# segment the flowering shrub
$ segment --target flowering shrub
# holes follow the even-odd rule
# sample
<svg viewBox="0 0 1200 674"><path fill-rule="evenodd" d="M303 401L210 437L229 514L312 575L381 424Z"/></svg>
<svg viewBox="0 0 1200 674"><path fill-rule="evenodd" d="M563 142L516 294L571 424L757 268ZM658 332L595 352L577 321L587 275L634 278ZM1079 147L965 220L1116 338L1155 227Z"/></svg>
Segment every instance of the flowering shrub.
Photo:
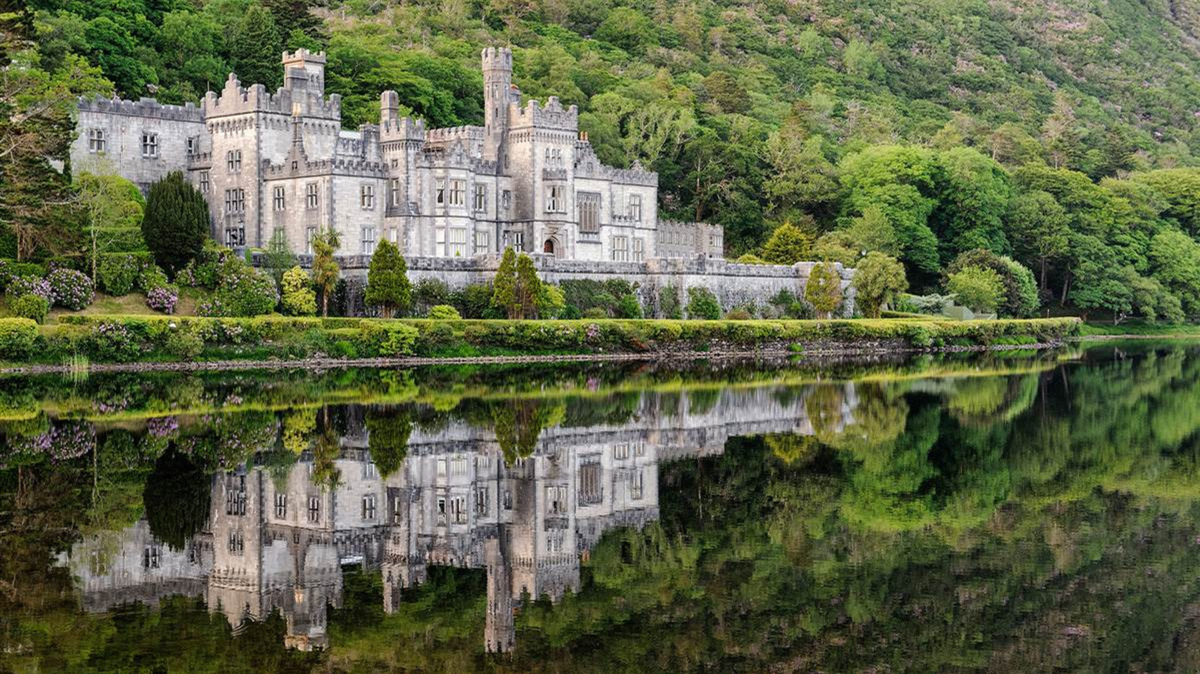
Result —
<svg viewBox="0 0 1200 674"><path fill-rule="evenodd" d="M75 311L81 310L91 304L95 294L91 279L84 273L66 268L57 268L50 272L46 279L51 289L53 304Z"/></svg>
<svg viewBox="0 0 1200 674"><path fill-rule="evenodd" d="M216 293L211 299L200 303L196 311L203 316L228 317L250 317L270 313L275 309L279 299L273 279L249 266L241 259L231 256L221 265Z"/></svg>
<svg viewBox="0 0 1200 674"><path fill-rule="evenodd" d="M179 423L176 417L172 416L151 418L147 422L147 430L150 435L156 438L167 438L174 437L179 431Z"/></svg>
<svg viewBox="0 0 1200 674"><path fill-rule="evenodd" d="M20 297L26 295L35 295L51 302L53 301L53 291L49 281L43 278L30 276L17 276L10 279L7 288L8 295L12 297Z"/></svg>
<svg viewBox="0 0 1200 674"><path fill-rule="evenodd" d="M111 321L105 321L96 325L91 331L87 339L87 344L92 357L99 361L118 362L130 362L137 358L141 351L141 345L128 328L122 323Z"/></svg>
<svg viewBox="0 0 1200 674"><path fill-rule="evenodd" d="M40 454L47 454L57 461L63 461L79 457L92 451L96 444L95 430L91 422L73 421L52 428L42 434L18 440L16 449L21 453Z"/></svg>
<svg viewBox="0 0 1200 674"><path fill-rule="evenodd" d="M138 286L143 292L148 293L156 288L166 286L169 282L166 274L161 268L156 265L148 265L140 271L138 278Z"/></svg>
<svg viewBox="0 0 1200 674"><path fill-rule="evenodd" d="M35 263L21 262L0 259L0 289L6 289L13 279L20 277L43 277L46 271L39 265Z"/></svg>
<svg viewBox="0 0 1200 674"><path fill-rule="evenodd" d="M146 299L146 303L148 307L157 311L168 314L173 314L178 300L178 292L174 287L167 285L163 285L154 288L147 293Z"/></svg>
<svg viewBox="0 0 1200 674"><path fill-rule="evenodd" d="M24 295L12 301L9 307L11 312L17 317L30 319L39 323L43 322L49 310L50 306L49 301L42 297L30 294L31 295Z"/></svg>

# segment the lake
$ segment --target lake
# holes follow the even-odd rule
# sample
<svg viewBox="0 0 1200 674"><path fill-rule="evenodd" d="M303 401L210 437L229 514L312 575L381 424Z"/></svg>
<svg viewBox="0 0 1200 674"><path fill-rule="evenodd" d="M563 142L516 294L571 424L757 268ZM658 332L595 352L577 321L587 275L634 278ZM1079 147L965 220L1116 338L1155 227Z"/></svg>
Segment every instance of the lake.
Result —
<svg viewBox="0 0 1200 674"><path fill-rule="evenodd" d="M1141 342L1069 350L858 361L701 362L684 365L629 363L370 370L19 376L0 379L0 671L232 672L237 671L914 671L1198 671L1200 660L1200 344Z"/></svg>

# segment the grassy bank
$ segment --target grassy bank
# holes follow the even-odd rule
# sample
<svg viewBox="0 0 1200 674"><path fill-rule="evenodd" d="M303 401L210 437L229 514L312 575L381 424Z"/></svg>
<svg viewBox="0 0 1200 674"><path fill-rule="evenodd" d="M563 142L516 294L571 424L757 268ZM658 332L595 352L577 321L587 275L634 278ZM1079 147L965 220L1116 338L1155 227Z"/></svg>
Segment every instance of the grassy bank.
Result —
<svg viewBox="0 0 1200 674"><path fill-rule="evenodd" d="M1117 325L1088 323L1081 325L1080 336L1085 337L1152 337L1171 338L1200 337L1200 325L1186 324L1154 324L1135 322L1130 322Z"/></svg>
<svg viewBox="0 0 1200 674"><path fill-rule="evenodd" d="M40 326L21 319L0 319L0 359L10 364L58 364L83 357L93 362L146 362L333 358L432 357L614 353L655 354L874 349L890 350L1033 344L1060 340L1078 333L1079 323L1074 318L967 322L899 319L802 321L798 320L698 321L656 320L593 320L547 321L308 318L265 317L250 319L141 316L74 315L61 317L56 324Z"/></svg>

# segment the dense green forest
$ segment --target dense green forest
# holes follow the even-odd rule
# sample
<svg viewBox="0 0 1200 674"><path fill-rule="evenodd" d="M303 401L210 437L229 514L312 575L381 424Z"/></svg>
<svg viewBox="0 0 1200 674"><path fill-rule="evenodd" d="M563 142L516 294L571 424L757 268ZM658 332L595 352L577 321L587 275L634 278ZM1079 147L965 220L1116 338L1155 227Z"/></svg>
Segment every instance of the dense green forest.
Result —
<svg viewBox="0 0 1200 674"><path fill-rule="evenodd" d="M62 255L77 239L68 184L42 172L45 157L62 156L73 94L95 92L177 103L196 99L234 70L242 81L280 85L279 54L300 46L328 51L328 90L342 95L345 122L352 125L376 120L379 91L396 89L406 110L435 126L482 123L482 79L477 66L480 47L504 43L514 47L515 81L528 97L556 96L580 108L580 124L604 161L625 166L637 160L659 172L664 215L722 223L731 259L749 252L777 262L761 248L785 222L801 230L799 253L853 263L866 251L898 256L916 292L938 291L959 254L981 248L1012 257L1035 272L1043 309L1176 320L1200 314L1200 179L1195 150L1200 109L1200 7L1188 2L985 0L806 0L428 0L402 3L391 0L29 0L27 10L0 14L9 47L0 62L12 61L0 100L0 144L20 149L0 153L0 218L7 226L0 254Z"/></svg>

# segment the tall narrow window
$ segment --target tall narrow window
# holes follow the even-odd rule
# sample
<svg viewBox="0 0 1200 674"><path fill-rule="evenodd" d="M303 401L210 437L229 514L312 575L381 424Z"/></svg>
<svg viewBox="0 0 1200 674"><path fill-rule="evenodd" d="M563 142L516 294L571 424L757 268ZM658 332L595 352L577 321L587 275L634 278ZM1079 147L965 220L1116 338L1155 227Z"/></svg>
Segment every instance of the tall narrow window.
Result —
<svg viewBox="0 0 1200 674"><path fill-rule="evenodd" d="M306 183L306 207L309 209L316 209L319 205L319 195L317 183Z"/></svg>
<svg viewBox="0 0 1200 674"><path fill-rule="evenodd" d="M446 184L445 179L437 179L435 183L435 204L439 206L445 205L446 201Z"/></svg>
<svg viewBox="0 0 1200 674"><path fill-rule="evenodd" d="M504 190L502 193L501 203L501 207L506 210L511 208L512 202L512 192L509 190Z"/></svg>
<svg viewBox="0 0 1200 674"><path fill-rule="evenodd" d="M240 556L244 553L244 533L240 530L230 530L228 538L228 552L233 555Z"/></svg>
<svg viewBox="0 0 1200 674"><path fill-rule="evenodd" d="M208 170L201 170L199 173L199 184L201 193L206 194L210 192L210 175Z"/></svg>
<svg viewBox="0 0 1200 674"><path fill-rule="evenodd" d="M435 228L435 255L443 258L446 254L446 232L445 228Z"/></svg>
<svg viewBox="0 0 1200 674"><path fill-rule="evenodd" d="M90 128L88 134L88 149L90 153L103 154L106 150L106 140L104 130L99 128Z"/></svg>
<svg viewBox="0 0 1200 674"><path fill-rule="evenodd" d="M308 509L307 514L309 523L319 523L321 518L320 512L321 510L321 506L320 497L316 496L310 496L308 499Z"/></svg>
<svg viewBox="0 0 1200 674"><path fill-rule="evenodd" d="M374 520L376 516L376 495L367 495L362 498L362 519L367 521Z"/></svg>
<svg viewBox="0 0 1200 674"><path fill-rule="evenodd" d="M599 232L599 220L601 197L600 193L590 193L582 192L577 194L577 200L579 215L580 232L586 234L594 234Z"/></svg>
<svg viewBox="0 0 1200 674"><path fill-rule="evenodd" d="M565 187L561 185L552 185L547 187L546 212L552 213L565 212Z"/></svg>
<svg viewBox="0 0 1200 674"><path fill-rule="evenodd" d="M198 138L194 136L187 137L186 152L188 156L193 156L197 154L198 142Z"/></svg>
<svg viewBox="0 0 1200 674"><path fill-rule="evenodd" d="M390 179L390 204L393 206L399 206L401 196L400 181L397 177Z"/></svg>
<svg viewBox="0 0 1200 674"><path fill-rule="evenodd" d="M475 513L477 517L486 517L489 512L489 488L486 486L476 487L475 498Z"/></svg>
<svg viewBox="0 0 1200 674"><path fill-rule="evenodd" d="M230 189L225 191L225 210L226 214L236 214L244 212L245 208L245 191L240 188L235 189Z"/></svg>
<svg viewBox="0 0 1200 674"><path fill-rule="evenodd" d="M629 260L628 236L614 236L612 239L612 261L624 262Z"/></svg>
<svg viewBox="0 0 1200 674"><path fill-rule="evenodd" d="M449 246L448 255L454 257L464 257L467 253L467 230L464 228L453 228L449 230Z"/></svg>
<svg viewBox="0 0 1200 674"><path fill-rule="evenodd" d="M479 212L485 211L487 207L487 186L483 184L476 184L474 187L473 210Z"/></svg>
<svg viewBox="0 0 1200 674"><path fill-rule="evenodd" d="M227 151L227 169L229 173L240 172L242 164L242 152L239 150Z"/></svg>
<svg viewBox="0 0 1200 674"><path fill-rule="evenodd" d="M627 211L627 216L635 221L641 221L642 215L642 199L640 194L633 194L628 196Z"/></svg>
<svg viewBox="0 0 1200 674"><path fill-rule="evenodd" d="M245 231L244 222L240 222L226 228L226 232L225 243L227 247L236 247L245 245Z"/></svg>
<svg viewBox="0 0 1200 674"><path fill-rule="evenodd" d="M451 206L463 206L465 203L465 180L451 180L450 189L450 194L449 198Z"/></svg>
<svg viewBox="0 0 1200 674"><path fill-rule="evenodd" d="M316 237L317 232L317 228L313 227L307 227L305 233L305 254L309 255L313 255L313 243Z"/></svg>
<svg viewBox="0 0 1200 674"><path fill-rule="evenodd" d="M285 210L285 188L281 186L274 187L274 195L273 200L274 206L274 210L279 211Z"/></svg>
<svg viewBox="0 0 1200 674"><path fill-rule="evenodd" d="M376 240L376 228L373 226L366 226L362 228L362 235L361 239L362 247L362 254L369 256L375 252Z"/></svg>
<svg viewBox="0 0 1200 674"><path fill-rule="evenodd" d="M644 239L639 237L640 238L634 238L632 242L632 255L633 261L638 262L644 261Z"/></svg>
<svg viewBox="0 0 1200 674"><path fill-rule="evenodd" d="M149 132L143 132L141 139L142 156L145 158L157 158L159 146L158 134Z"/></svg>
<svg viewBox="0 0 1200 674"><path fill-rule="evenodd" d="M275 517L278 519L285 519L287 516L287 495L282 493L277 493L275 496Z"/></svg>
<svg viewBox="0 0 1200 674"><path fill-rule="evenodd" d="M360 187L360 205L362 209L366 210L375 209L375 195L374 186L369 184L365 184Z"/></svg>
<svg viewBox="0 0 1200 674"><path fill-rule="evenodd" d="M490 252L490 236L489 232L483 231L476 231L474 237L474 250L475 254L482 254Z"/></svg>

